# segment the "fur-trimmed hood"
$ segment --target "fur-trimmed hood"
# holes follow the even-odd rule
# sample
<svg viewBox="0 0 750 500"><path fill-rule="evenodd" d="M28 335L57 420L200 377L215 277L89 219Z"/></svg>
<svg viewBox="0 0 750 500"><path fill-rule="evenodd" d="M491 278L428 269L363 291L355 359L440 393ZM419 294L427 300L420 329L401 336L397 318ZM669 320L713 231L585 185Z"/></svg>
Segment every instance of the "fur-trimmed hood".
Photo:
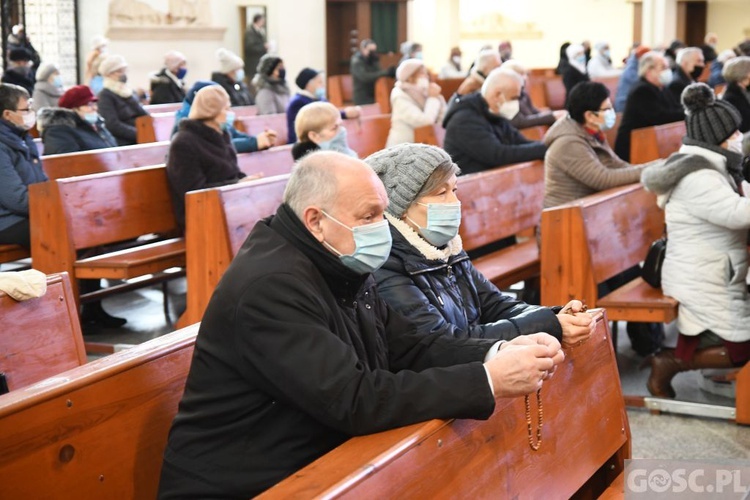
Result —
<svg viewBox="0 0 750 500"><path fill-rule="evenodd" d="M76 112L72 110L64 108L55 107L53 108L42 108L37 115L37 128L41 131L50 126L59 125L75 128L78 122L78 116Z"/></svg>

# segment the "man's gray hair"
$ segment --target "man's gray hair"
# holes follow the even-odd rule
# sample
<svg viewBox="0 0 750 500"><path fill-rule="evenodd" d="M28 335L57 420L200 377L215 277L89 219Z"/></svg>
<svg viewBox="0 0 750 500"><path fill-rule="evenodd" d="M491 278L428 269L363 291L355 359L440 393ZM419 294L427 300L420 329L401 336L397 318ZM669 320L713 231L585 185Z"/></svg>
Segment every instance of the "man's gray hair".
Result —
<svg viewBox="0 0 750 500"><path fill-rule="evenodd" d="M740 56L732 59L725 64L721 74L728 83L736 83L746 78L750 73L750 57L744 56Z"/></svg>
<svg viewBox="0 0 750 500"><path fill-rule="evenodd" d="M499 51L495 49L485 49L480 51L475 62L475 66L476 70L486 73L486 69L490 66L493 61L497 61L496 62L495 66L499 66L501 62Z"/></svg>
<svg viewBox="0 0 750 500"><path fill-rule="evenodd" d="M677 51L676 56L675 62L680 65L689 57L691 57L697 54L702 54L702 49L695 47L687 47Z"/></svg>
<svg viewBox="0 0 750 500"><path fill-rule="evenodd" d="M495 88L500 85L505 81L510 80L518 83L522 88L524 85L524 79L516 72L508 68L504 68L500 67L493 70L486 78L481 89L481 96L486 97Z"/></svg>
<svg viewBox="0 0 750 500"><path fill-rule="evenodd" d="M641 77L645 75L648 71L656 67L659 61L666 63L666 59L660 52L656 51L649 51L642 56L639 61L638 68L638 76Z"/></svg>
<svg viewBox="0 0 750 500"><path fill-rule="evenodd" d="M289 206L301 220L304 212L307 207L315 205L328 210L334 204L337 193L337 181L334 171L330 165L340 153L327 152L314 152L303 157L295 166L285 189L282 201Z"/></svg>

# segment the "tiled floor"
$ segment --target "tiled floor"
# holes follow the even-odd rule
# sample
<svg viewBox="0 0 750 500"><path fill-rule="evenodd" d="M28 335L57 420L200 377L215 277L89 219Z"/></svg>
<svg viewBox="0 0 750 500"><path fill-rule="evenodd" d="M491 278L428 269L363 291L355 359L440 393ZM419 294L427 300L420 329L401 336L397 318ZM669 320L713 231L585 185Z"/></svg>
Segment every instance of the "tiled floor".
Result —
<svg viewBox="0 0 750 500"><path fill-rule="evenodd" d="M691 459L716 458L750 458L750 427L738 426L728 421L663 414L653 415L644 410L632 409L628 411L633 439L633 458ZM132 292L104 300L104 306L111 314L128 318L128 324L121 329L92 331L88 329L84 332L86 340L120 344L137 344L172 331L174 327L165 320L162 307L162 296L160 286ZM624 325L620 325L621 333L618 337L618 361L623 389L626 395L647 396L645 384L649 374L649 369L638 369L644 359L632 351L624 331ZM673 384L680 400L733 406L733 399L708 394L697 387L699 372L688 372L677 376ZM170 283L170 305L171 317L175 322L185 305L185 279L179 279ZM677 335L673 325L667 328L667 345L674 344Z"/></svg>

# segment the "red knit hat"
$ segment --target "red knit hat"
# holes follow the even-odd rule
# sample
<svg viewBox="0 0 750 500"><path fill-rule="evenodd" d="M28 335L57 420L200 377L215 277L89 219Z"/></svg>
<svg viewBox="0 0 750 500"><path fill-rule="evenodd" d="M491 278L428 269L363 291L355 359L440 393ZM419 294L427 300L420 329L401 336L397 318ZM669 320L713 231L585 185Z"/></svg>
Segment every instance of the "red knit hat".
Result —
<svg viewBox="0 0 750 500"><path fill-rule="evenodd" d="M66 91L60 98L58 104L61 107L71 109L75 108L94 102L98 101L98 98L94 95L89 87L85 85L77 85Z"/></svg>

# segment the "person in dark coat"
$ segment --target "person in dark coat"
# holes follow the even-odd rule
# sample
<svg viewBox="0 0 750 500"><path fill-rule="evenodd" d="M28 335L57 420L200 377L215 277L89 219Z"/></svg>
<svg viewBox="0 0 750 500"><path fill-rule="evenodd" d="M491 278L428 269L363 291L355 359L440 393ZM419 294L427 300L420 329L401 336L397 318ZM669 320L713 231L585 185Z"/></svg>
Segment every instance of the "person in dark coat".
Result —
<svg viewBox="0 0 750 500"><path fill-rule="evenodd" d="M716 60L718 56L718 54L716 50L718 42L718 36L714 33L708 33L704 39L704 44L700 47L704 56L704 60L706 64L710 63Z"/></svg>
<svg viewBox="0 0 750 500"><path fill-rule="evenodd" d="M501 166L545 158L546 147L540 142L527 140L510 122L519 111L520 105L518 100L523 82L520 76L511 70L499 68L494 70L488 75L481 92L457 98L446 114L443 125L446 130L444 141L444 149L448 152L464 173L473 173Z"/></svg>
<svg viewBox="0 0 750 500"><path fill-rule="evenodd" d="M414 321L420 333L463 338L488 338L509 340L518 336L544 331L554 336L564 344L573 345L588 338L592 333L594 322L589 314L581 313L582 303L574 300L564 308L550 308L530 305L503 294L473 266L462 246L459 230L461 215L461 206L455 192L459 169L444 150L430 145L404 143L375 153L365 160L385 184L389 202L385 217L389 222L393 243L390 256L384 265L374 273L380 295L390 307Z"/></svg>
<svg viewBox="0 0 750 500"><path fill-rule="evenodd" d="M567 49L571 44L570 42L566 42L561 45L560 49L559 60L558 64L555 70L555 74L559 75L563 75L567 68L569 64L567 53Z"/></svg>
<svg viewBox="0 0 750 500"><path fill-rule="evenodd" d="M232 110L227 113L226 123L224 129L230 134L232 143L237 153L245 153L254 152L267 149L274 145L277 133L275 130L268 129L254 137L239 131L234 127L235 115ZM202 88L213 85L220 85L213 81L199 80L193 86L187 94L180 109L175 112L175 124L172 131L172 137L178 132L180 122L184 119L188 118L196 93Z"/></svg>
<svg viewBox="0 0 750 500"><path fill-rule="evenodd" d="M211 80L221 85L230 97L231 106L248 106L256 103L244 81L245 77L244 63L242 59L230 51L224 48L221 48L216 51L220 67L219 71L211 73Z"/></svg>
<svg viewBox="0 0 750 500"><path fill-rule="evenodd" d="M681 106L677 107L671 97L666 94L665 87L671 80L672 76L665 58L661 54L652 51L643 55L639 62L639 80L634 86L628 96L619 129L616 138L614 150L617 156L624 161L629 162L631 145L630 136L632 130L652 126L680 121L684 120L684 111Z"/></svg>
<svg viewBox="0 0 750 500"><path fill-rule="evenodd" d="M28 185L46 181L47 177L42 169L38 151L28 131L35 124L35 113L29 106L30 94L22 87L10 84L0 84L0 244L16 244L30 249L29 201L28 194Z"/></svg>
<svg viewBox="0 0 750 500"><path fill-rule="evenodd" d="M181 52L175 51L170 51L165 55L164 62L164 67L158 72L151 76L151 98L150 103L155 104L178 103L183 101L185 97L185 84L184 79L187 73L187 62L185 56Z"/></svg>
<svg viewBox="0 0 750 500"><path fill-rule="evenodd" d="M2 82L19 86L25 89L31 95L33 91L35 83L35 70L32 63L32 56L28 51L22 48L11 50L9 56L9 66L2 77Z"/></svg>
<svg viewBox="0 0 750 500"><path fill-rule="evenodd" d="M137 117L148 114L141 105L135 92L127 84L127 64L124 58L118 55L109 55L100 63L99 72L104 78L103 89L98 96L99 100L98 105L99 113L104 120L107 128L115 138L118 146L123 146L137 144L135 121Z"/></svg>
<svg viewBox="0 0 750 500"><path fill-rule="evenodd" d="M304 68L300 72L294 82L300 90L291 99L286 109L287 125L287 130L289 143L293 143L297 141L297 136L295 130L295 123L296 117L302 107L315 102L326 102L325 82L323 78L323 72L310 68ZM349 106L340 111L342 119L352 119L360 117L361 113L361 108L357 106Z"/></svg>
<svg viewBox="0 0 750 500"><path fill-rule="evenodd" d="M169 434L162 467L158 498L252 498L356 435L374 433L435 418L489 418L495 407L495 398L517 396L536 391L547 373L563 357L559 342L543 332L507 342L420 334L411 320L392 310L381 298L371 274L386 260L390 251L390 233L383 214L388 202L382 183L365 163L334 152L317 152L303 159L293 171L277 214L257 223L216 287L202 320L183 396ZM500 372L511 366L520 367L522 383L517 386Z"/></svg>
<svg viewBox="0 0 750 500"><path fill-rule="evenodd" d="M230 134L225 130L229 108L229 97L220 86L210 85L197 92L188 117L180 122L178 133L174 136L170 145L166 169L178 225L184 232L185 224L185 194L190 191L239 182L245 175L238 167L236 151L232 145Z"/></svg>
<svg viewBox="0 0 750 500"><path fill-rule="evenodd" d="M106 128L102 119L97 112L97 99L86 85L79 85L71 88L61 96L58 108L43 108L38 117L38 125L44 145L45 154L59 154L107 148L118 146L116 141Z"/></svg>
<svg viewBox="0 0 750 500"><path fill-rule="evenodd" d="M530 96L526 90L528 86L528 73L524 65L518 60L511 59L503 63L501 67L514 71L522 78L524 83L519 99L519 112L510 122L515 128L520 129L539 126L550 126L560 119L568 114L565 110L547 111L542 111L535 107L531 100Z"/></svg>
<svg viewBox="0 0 750 500"><path fill-rule="evenodd" d="M252 81L256 71L257 66L262 56L266 54L268 50L267 34L265 27L265 17L261 14L255 14L251 25L247 26L245 31L243 40L244 54L244 67L248 70L247 81Z"/></svg>
<svg viewBox="0 0 750 500"><path fill-rule="evenodd" d="M571 91L578 83L590 81L586 68L587 58L583 45L579 44L572 44L567 47L566 52L568 59L568 64L563 68L562 77L563 83L566 90L566 100Z"/></svg>
<svg viewBox="0 0 750 500"><path fill-rule="evenodd" d="M41 58L38 52L32 44L25 31L25 27L21 24L18 24L12 27L11 32L7 39L6 49L8 54L14 50L19 49L25 50L31 56L32 68L39 68L41 64Z"/></svg>
<svg viewBox="0 0 750 500"><path fill-rule="evenodd" d="M679 106L683 90L689 85L698 81L703 72L705 64L703 53L698 47L687 47L678 51L676 55L676 66L673 70L673 74L672 81L666 86L674 101L675 106Z"/></svg>
<svg viewBox="0 0 750 500"><path fill-rule="evenodd" d="M733 59L727 62L723 70L723 74L724 78L727 82L727 86L722 99L731 104L739 111L742 119L739 129L743 134L750 131L750 89L750 57L742 56Z"/></svg>
<svg viewBox="0 0 750 500"><path fill-rule="evenodd" d="M381 69L376 43L372 40L366 39L360 43L360 50L353 55L350 62L350 72L352 76L353 88L353 98L356 105L374 104L375 100L375 83L378 78L394 73L387 69Z"/></svg>

